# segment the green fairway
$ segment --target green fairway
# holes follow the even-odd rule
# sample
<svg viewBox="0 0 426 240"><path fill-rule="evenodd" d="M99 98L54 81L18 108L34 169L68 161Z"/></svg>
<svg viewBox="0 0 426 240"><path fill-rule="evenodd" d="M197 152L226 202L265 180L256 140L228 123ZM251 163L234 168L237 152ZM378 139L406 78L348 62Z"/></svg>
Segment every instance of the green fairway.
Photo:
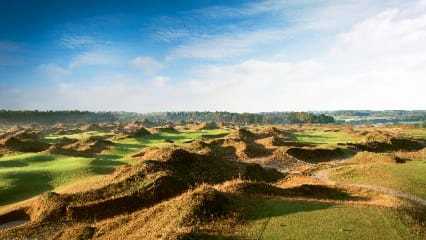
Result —
<svg viewBox="0 0 426 240"><path fill-rule="evenodd" d="M112 173L116 167L128 163L132 163L132 155L138 152L145 147L150 146L162 146L172 144L181 145L190 140L206 137L229 133L229 130L218 129L213 130L187 131L168 133L157 133L139 138L131 138L125 139L115 142L111 150L104 154L97 155L93 157L76 157L45 153L18 153L0 157L0 206L19 201L32 197L44 192L83 182L90 177ZM60 138L64 136L75 138L81 138L95 135L96 132L89 132L85 134L54 136L47 137L50 141L54 142L56 138ZM165 139L173 141L174 143L166 142Z"/></svg>
<svg viewBox="0 0 426 240"><path fill-rule="evenodd" d="M303 202L299 202L283 200L275 200L266 200L262 203L248 216L244 225L237 228L239 237L246 239L267 239L269 240L296 239L379 239L387 240L408 239L406 240L420 239L411 229L401 221L398 215L391 210L371 207L334 205L325 203Z"/></svg>
<svg viewBox="0 0 426 240"><path fill-rule="evenodd" d="M170 145L175 145L180 146L191 140L205 138L211 138L222 135L229 134L230 131L225 129L214 129L210 130L202 130L194 131L190 130L175 132L168 132L156 133L142 137L138 138L129 138L117 141L112 149L109 153L112 155L118 156L125 161L131 161L131 155L135 154L145 147L158 146L158 147Z"/></svg>
<svg viewBox="0 0 426 240"><path fill-rule="evenodd" d="M337 147L338 143L357 142L361 140L343 132L321 131L304 131L300 132L296 132L292 135L295 141L312 145L316 145L328 147Z"/></svg>
<svg viewBox="0 0 426 240"><path fill-rule="evenodd" d="M355 183L375 185L386 187L413 194L420 197L426 199L426 160L412 160L402 164L391 164L383 163L355 166L346 166L335 170L329 173L330 178L340 181L351 183Z"/></svg>
<svg viewBox="0 0 426 240"><path fill-rule="evenodd" d="M0 205L6 204L26 199L46 191L51 190L58 186L69 183L74 180L90 175L97 166L92 166L93 159L89 158L73 157L43 153L27 153L25 154L16 154L7 156L0 158Z"/></svg>
<svg viewBox="0 0 426 240"><path fill-rule="evenodd" d="M424 128L420 128L422 129L414 129L404 130L401 132L411 136L423 138L426 138L426 129Z"/></svg>

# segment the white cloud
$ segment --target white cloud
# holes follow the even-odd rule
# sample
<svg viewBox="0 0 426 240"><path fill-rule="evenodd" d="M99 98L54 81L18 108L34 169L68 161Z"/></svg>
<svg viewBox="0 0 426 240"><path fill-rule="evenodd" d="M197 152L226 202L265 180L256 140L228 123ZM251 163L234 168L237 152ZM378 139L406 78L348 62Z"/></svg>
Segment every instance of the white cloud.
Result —
<svg viewBox="0 0 426 240"><path fill-rule="evenodd" d="M153 82L154 86L161 87L165 86L168 80L169 82L170 78L163 76L156 76L152 81L152 84Z"/></svg>
<svg viewBox="0 0 426 240"><path fill-rule="evenodd" d="M401 6L395 8L387 9L364 19L336 35L335 42L331 42L332 47L327 50L323 54L292 61L285 57L276 59L272 58L268 60L252 57L240 62L229 64L208 65L192 71L184 82L177 82L172 77L154 76L141 82L137 77L124 74L101 76L95 81L70 85L58 85L49 90L50 101L45 100L45 89L33 89L26 94L14 94L15 98L22 95L20 104L28 104L23 107L42 106L48 109L60 108L98 110L121 110L146 112L175 110L222 110L244 112L295 110L348 109L423 109L426 101L425 89L426 63L426 8ZM201 38L172 51L169 57L184 58L219 59L253 51L256 47L280 41L287 34L285 28L254 31L249 34L241 33L230 35ZM152 74L161 69L164 65L149 57L137 57L129 63L145 72L156 69ZM83 54L73 60L78 64L90 64L102 62L97 60L102 54ZM5 102L5 106L17 104L7 99L9 95L0 89L0 102ZM316 44L314 39L310 44Z"/></svg>
<svg viewBox="0 0 426 240"><path fill-rule="evenodd" d="M61 38L60 44L65 47L67 48L74 49L91 46L95 44L95 40L91 37L87 36L71 35L66 35Z"/></svg>
<svg viewBox="0 0 426 240"><path fill-rule="evenodd" d="M237 56L249 52L256 51L258 47L267 45L285 38L287 33L285 30L279 29L270 29L266 30L262 30L232 34L226 34L219 36L213 36L205 37L194 40L190 43L181 45L174 49L167 57L168 60L179 58L192 58L216 60L224 58Z"/></svg>
<svg viewBox="0 0 426 240"><path fill-rule="evenodd" d="M174 110L170 107L178 98L173 89L166 85L167 77L162 77L158 76L151 80L145 81L136 81L131 77L118 74L111 77L103 76L103 80L97 81L80 82L80 83L75 82L71 84L58 82L47 87L35 87L30 89L26 87L22 87L14 90L0 88L0 98L5 108L18 109L62 110L65 109L76 109L98 111L123 111L121 110L144 112ZM47 93L49 97L46 97Z"/></svg>
<svg viewBox="0 0 426 240"><path fill-rule="evenodd" d="M110 53L103 51L88 51L79 54L72 59L69 65L70 68L73 68L84 65L113 65L118 63L118 61L117 56L115 56Z"/></svg>
<svg viewBox="0 0 426 240"><path fill-rule="evenodd" d="M192 33L186 29L162 28L160 29L158 29L154 34L155 38L162 41L169 42L176 40L184 39L188 38L192 36Z"/></svg>
<svg viewBox="0 0 426 240"><path fill-rule="evenodd" d="M164 64L161 63L153 58L152 58L148 56L145 56L141 57L137 57L131 60L129 64L133 67L137 69L141 70L147 74L151 74L150 75L154 74L163 68L164 68Z"/></svg>
<svg viewBox="0 0 426 240"><path fill-rule="evenodd" d="M69 72L68 70L56 64L49 63L51 64L42 64L37 67L37 70L42 74L47 77L51 79L59 79L67 75Z"/></svg>

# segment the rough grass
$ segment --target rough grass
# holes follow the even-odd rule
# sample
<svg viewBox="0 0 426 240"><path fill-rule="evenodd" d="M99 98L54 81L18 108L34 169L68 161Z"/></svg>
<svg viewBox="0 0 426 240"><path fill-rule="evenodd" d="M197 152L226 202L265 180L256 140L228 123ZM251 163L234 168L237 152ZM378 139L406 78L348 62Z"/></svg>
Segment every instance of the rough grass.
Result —
<svg viewBox="0 0 426 240"><path fill-rule="evenodd" d="M397 214L391 210L371 207L334 205L326 203L322 203L280 200L271 199L263 202L256 207L246 218L245 224L240 225L237 229L239 237L246 239L337 239L421 239L411 228L402 222Z"/></svg>
<svg viewBox="0 0 426 240"><path fill-rule="evenodd" d="M293 140L299 142L311 145L323 146L328 147L337 147L338 143L357 142L361 140L361 139L355 137L343 132L337 132L329 131L320 130L316 131L305 131L297 132L293 133Z"/></svg>
<svg viewBox="0 0 426 240"><path fill-rule="evenodd" d="M394 164L382 163L354 166L346 166L335 170L329 173L330 178L340 181L351 183L368 184L382 186L412 194L420 197L426 199L426 160L412 160L402 164Z"/></svg>

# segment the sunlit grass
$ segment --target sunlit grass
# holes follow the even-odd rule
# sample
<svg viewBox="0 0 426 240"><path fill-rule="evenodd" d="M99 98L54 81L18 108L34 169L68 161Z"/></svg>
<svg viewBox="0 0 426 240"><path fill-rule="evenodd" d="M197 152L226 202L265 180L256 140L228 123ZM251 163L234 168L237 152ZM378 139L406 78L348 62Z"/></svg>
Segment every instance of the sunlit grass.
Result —
<svg viewBox="0 0 426 240"><path fill-rule="evenodd" d="M138 138L129 138L117 141L112 149L109 154L120 156L125 161L131 161L131 156L146 147L150 147L155 146L160 147L170 145L175 145L179 146L183 145L189 141L196 139L207 138L228 134L231 131L224 129L213 129L211 130L198 130L200 131L187 130L176 132L169 132L153 133L153 134Z"/></svg>
<svg viewBox="0 0 426 240"><path fill-rule="evenodd" d="M255 210L247 216L245 224L239 227L238 235L244 239L266 239L271 240L275 239L279 240L286 239L382 239L386 240L391 239L421 239L413 233L412 234L410 227L404 224L396 213L391 210L371 207L342 205L334 205L326 203L304 202L298 202L283 200L277 200L271 199L259 204Z"/></svg>
<svg viewBox="0 0 426 240"><path fill-rule="evenodd" d="M92 175L96 167L92 165L93 158L74 157L44 153L27 153L25 154L16 154L0 158L0 205L22 200L36 195L46 191L52 190L61 185L68 184L77 179Z"/></svg>
<svg viewBox="0 0 426 240"><path fill-rule="evenodd" d="M383 163L354 166L346 166L331 172L329 175L333 179L350 183L355 183L375 185L386 187L405 192L410 193L423 198L426 199L426 160L413 160L402 164L395 164Z"/></svg>
<svg viewBox="0 0 426 240"><path fill-rule="evenodd" d="M337 147L338 143L342 143L355 142L362 140L354 137L349 134L343 132L323 131L302 131L300 132L295 132L293 135L295 141L308 144L315 145L330 147Z"/></svg>
<svg viewBox="0 0 426 240"><path fill-rule="evenodd" d="M128 138L115 142L111 150L93 157L77 157L46 153L18 153L0 157L0 206L6 204L15 202L32 197L46 191L50 191L64 188L64 187L83 182L87 179L91 179L95 176L108 174L113 172L117 166L133 162L132 155L149 146L163 146L171 144L182 145L189 140L229 133L229 130L217 129L213 130L191 131L189 130L180 132L166 133L157 133L139 138ZM99 134L93 131L84 133L68 135L51 135L46 138L53 142L57 139L65 136L71 138L85 138ZM172 143L164 141L169 139Z"/></svg>
<svg viewBox="0 0 426 240"><path fill-rule="evenodd" d="M420 128L422 129L411 129L403 130L402 133L408 134L408 135L416 137L426 138L426 129L424 128Z"/></svg>

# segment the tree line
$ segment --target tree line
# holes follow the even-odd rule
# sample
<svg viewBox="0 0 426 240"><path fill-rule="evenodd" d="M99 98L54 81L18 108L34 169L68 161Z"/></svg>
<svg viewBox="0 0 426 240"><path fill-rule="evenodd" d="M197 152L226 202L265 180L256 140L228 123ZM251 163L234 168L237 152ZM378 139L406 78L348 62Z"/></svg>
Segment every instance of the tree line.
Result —
<svg viewBox="0 0 426 240"><path fill-rule="evenodd" d="M209 111L173 112L163 112L140 114L142 113L122 112L94 112L73 110L69 111L48 111L26 110L21 111L5 110L0 110L0 123L9 125L12 124L29 124L33 123L44 124L69 123L74 123L78 122L85 123L115 122L116 121L124 123L145 119L154 122L161 123L182 121L187 122L196 122L209 121L220 122L244 125L255 124L293 124L316 123L331 123L335 122L333 117L323 114L316 114L309 112L275 112L253 113L237 113L222 111L211 112Z"/></svg>

